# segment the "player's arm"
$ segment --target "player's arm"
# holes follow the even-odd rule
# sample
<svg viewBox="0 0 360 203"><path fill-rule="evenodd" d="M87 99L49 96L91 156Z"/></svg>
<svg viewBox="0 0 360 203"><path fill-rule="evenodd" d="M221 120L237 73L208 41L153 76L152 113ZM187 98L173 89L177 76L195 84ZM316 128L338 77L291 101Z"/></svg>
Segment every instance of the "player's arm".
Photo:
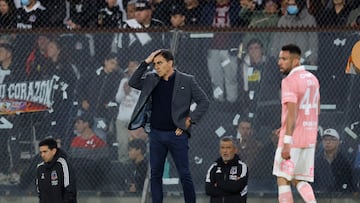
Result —
<svg viewBox="0 0 360 203"><path fill-rule="evenodd" d="M287 102L287 109L286 124L286 128L285 135L293 136L292 135L295 127L296 117L296 104L291 102Z"/></svg>
<svg viewBox="0 0 360 203"><path fill-rule="evenodd" d="M286 123L286 127L284 139L284 146L282 152L282 158L285 159L290 159L290 148L292 141L292 135L295 127L296 119L296 104L292 102L288 102L286 103L287 107Z"/></svg>

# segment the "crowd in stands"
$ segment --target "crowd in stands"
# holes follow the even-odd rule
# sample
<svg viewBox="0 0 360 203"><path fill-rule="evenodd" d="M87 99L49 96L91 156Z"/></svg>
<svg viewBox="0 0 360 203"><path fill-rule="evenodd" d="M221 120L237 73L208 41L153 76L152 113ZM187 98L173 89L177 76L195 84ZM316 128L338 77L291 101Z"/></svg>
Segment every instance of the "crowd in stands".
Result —
<svg viewBox="0 0 360 203"><path fill-rule="evenodd" d="M358 1L350 0L257 0L239 0L235 1L225 0L145 0L141 3L149 4L153 14L154 19L160 20L164 26L172 26L171 21L172 8L179 5L184 11L185 19L185 25L190 26L209 26L216 24L213 20L211 7L218 5L223 5L224 11L228 9L230 19L227 22L229 27L263 27L290 26L282 22L286 20L290 17L295 17L305 23L297 24L295 26L359 26L359 14L356 9L359 5ZM67 0L63 0L54 2L45 0L1 0L0 21L0 28L7 28L29 29L36 28L67 28L71 29L88 28L121 28L126 27L127 21L133 19L137 14L135 6L137 0L105 0L101 1Z"/></svg>
<svg viewBox="0 0 360 203"><path fill-rule="evenodd" d="M360 1L354 0L151 0L104 0L100 1L76 0L0 0L0 84L51 79L55 75L59 77L60 86L53 96L54 100L51 110L26 114L6 115L6 119L13 123L14 128L0 131L0 145L5 147L0 147L0 184L19 183L19 175L31 170L19 168L20 155L19 146L12 143L17 140L31 140L34 133L38 140L48 136L56 138L74 159L80 160L76 166L80 179L84 179L83 185L94 189L104 186L96 183L106 180L116 185L112 177L118 177L127 187L119 189L131 192L141 192L146 174L148 156L146 146L148 139L143 127L130 132L127 128L131 115L140 93L126 84L139 63L145 59L146 54L160 48L169 48L175 53L175 65L182 71L196 76L200 84L215 104L221 104L221 113L231 111L235 114L240 112L248 118L235 123L236 131L235 135L239 140L240 158L246 161L249 168L250 186L252 177L260 179L271 176L271 164L268 160L272 160L275 147L271 141L276 138L267 136L279 125L277 118L280 114L279 89L282 75L278 72L276 59L279 48L285 43L297 43L303 51L302 64L323 66L319 60L325 48L321 47L319 34L312 32L296 32L235 33L231 32L215 33L212 38L202 41L185 33L176 39L171 32L121 32L114 29L131 29L170 28L180 30L185 27L241 28L277 28L286 29L308 27L343 26L360 27ZM340 135L330 130L330 134L323 134L321 143L325 147L319 149L318 164L322 166L320 170L337 169L328 158L320 156L326 150L329 143L340 145ZM87 34L76 32L55 32L3 33L4 29L34 29L36 28L61 28L71 30L86 28L94 28L95 33ZM328 185L329 178L318 182L319 191L342 191L338 186ZM347 181L346 191L355 192L355 186L349 183L353 176L336 182ZM350 167L341 167L341 173L351 173L352 160L346 162ZM89 180L89 175L102 173L108 175ZM334 177L340 172L328 171L327 177ZM118 170L129 170L120 175ZM253 155L264 154L260 159ZM239 45L244 46L244 51L240 50ZM262 132L267 138L260 138ZM112 32L102 32L108 29ZM116 164L110 166L115 160Z"/></svg>

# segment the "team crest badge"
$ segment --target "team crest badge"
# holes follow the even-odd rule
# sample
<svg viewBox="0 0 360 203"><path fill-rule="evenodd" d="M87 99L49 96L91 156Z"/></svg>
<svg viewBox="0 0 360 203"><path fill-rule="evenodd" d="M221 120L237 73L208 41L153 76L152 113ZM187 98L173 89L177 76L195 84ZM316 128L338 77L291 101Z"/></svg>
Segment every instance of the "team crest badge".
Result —
<svg viewBox="0 0 360 203"><path fill-rule="evenodd" d="M36 21L37 17L36 19L36 15L31 15L29 18L29 22L33 22L32 23Z"/></svg>
<svg viewBox="0 0 360 203"><path fill-rule="evenodd" d="M51 185L55 186L58 185L58 176L56 171L55 170L51 172Z"/></svg>

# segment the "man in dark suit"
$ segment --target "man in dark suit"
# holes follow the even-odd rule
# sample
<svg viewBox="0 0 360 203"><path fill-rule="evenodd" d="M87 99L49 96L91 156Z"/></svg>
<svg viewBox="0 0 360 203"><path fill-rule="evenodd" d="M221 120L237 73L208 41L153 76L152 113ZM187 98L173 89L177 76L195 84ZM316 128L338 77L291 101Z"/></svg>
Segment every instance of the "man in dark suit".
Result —
<svg viewBox="0 0 360 203"><path fill-rule="evenodd" d="M141 94L130 121L129 129L132 130L142 127L149 132L150 144L151 187L152 198L152 202L162 203L163 199L162 184L162 178L165 160L168 151L170 151L178 171L184 191L184 198L186 203L195 203L196 197L193 183L189 168L188 153L188 139L190 136L190 130L192 125L199 121L209 107L209 101L206 95L196 82L193 76L181 72L173 68L174 62L173 54L168 50L157 50L150 54L140 65L129 80L128 84L132 87L141 90ZM157 73L151 72L145 73L152 62ZM193 101L197 104L195 111L190 111L190 106Z"/></svg>

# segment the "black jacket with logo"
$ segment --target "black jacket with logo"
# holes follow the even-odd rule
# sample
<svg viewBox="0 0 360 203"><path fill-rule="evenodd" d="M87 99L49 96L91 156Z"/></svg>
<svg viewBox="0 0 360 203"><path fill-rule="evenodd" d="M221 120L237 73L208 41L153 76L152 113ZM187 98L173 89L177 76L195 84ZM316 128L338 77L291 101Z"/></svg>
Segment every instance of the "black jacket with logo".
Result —
<svg viewBox="0 0 360 203"><path fill-rule="evenodd" d="M67 160L66 154L59 148L52 161L48 163L41 162L43 163L38 164L36 181L37 189L39 195L40 203L77 203L76 194L76 185L73 171Z"/></svg>
<svg viewBox="0 0 360 203"><path fill-rule="evenodd" d="M227 163L225 164L221 158L217 159L216 162L211 165L206 176L206 185L205 183L206 194L210 196L210 203L246 203L247 197L248 171L247 165L239 159L239 155L235 155L235 157Z"/></svg>

